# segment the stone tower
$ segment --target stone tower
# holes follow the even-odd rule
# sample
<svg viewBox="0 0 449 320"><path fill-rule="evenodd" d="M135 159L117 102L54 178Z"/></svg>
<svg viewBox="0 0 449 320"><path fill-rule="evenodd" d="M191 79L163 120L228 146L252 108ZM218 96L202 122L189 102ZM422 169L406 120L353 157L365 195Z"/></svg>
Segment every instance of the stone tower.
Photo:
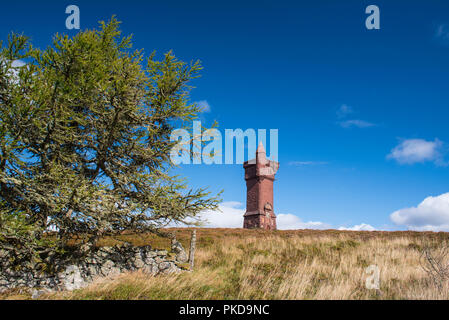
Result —
<svg viewBox="0 0 449 320"><path fill-rule="evenodd" d="M256 150L256 159L250 160L244 163L246 186L247 184L247 205L246 212L244 215L244 228L260 228L270 230L276 230L276 218L273 205L273 183L275 179L275 175L279 167L279 162L271 161L266 158L266 152L261 142Z"/></svg>

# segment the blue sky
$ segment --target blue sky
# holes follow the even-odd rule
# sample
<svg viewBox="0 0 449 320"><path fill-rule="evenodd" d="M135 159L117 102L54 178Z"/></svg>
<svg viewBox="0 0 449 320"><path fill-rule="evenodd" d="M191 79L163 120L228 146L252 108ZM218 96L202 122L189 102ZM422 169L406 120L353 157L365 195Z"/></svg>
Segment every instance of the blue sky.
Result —
<svg viewBox="0 0 449 320"><path fill-rule="evenodd" d="M210 111L203 114L202 119L206 125L217 119L220 130L238 128L279 129L279 168L275 185L275 210L283 227L348 228L365 223L377 229L394 230L449 230L449 159L447 148L449 141L449 2L445 1L270 1L130 1L22 1L16 4L3 4L0 13L0 29L3 41L11 30L28 34L36 46L43 48L50 44L50 37L57 32L72 35L77 32L65 29L65 8L72 3L78 5L81 13L81 29L97 27L97 21L109 19L114 13L121 22L125 34L134 34L135 48L144 48L147 55L154 50L161 54L172 49L177 57L183 60L201 59L204 67L202 77L194 82L191 101L207 101ZM224 212L220 218L213 216L214 225L231 226L239 224L246 200L246 191L242 165L183 165L176 171L188 177L191 186L210 186L211 191L223 190ZM365 26L365 8L372 3L380 8L380 30L367 30Z"/></svg>

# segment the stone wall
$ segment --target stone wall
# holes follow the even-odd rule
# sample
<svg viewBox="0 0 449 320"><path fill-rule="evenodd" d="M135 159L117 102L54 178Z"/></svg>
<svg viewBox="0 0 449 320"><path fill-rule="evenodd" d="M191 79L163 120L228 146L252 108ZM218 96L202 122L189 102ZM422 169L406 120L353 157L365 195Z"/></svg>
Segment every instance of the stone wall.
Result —
<svg viewBox="0 0 449 320"><path fill-rule="evenodd" d="M177 273L183 269L177 264L185 261L185 254L184 250L180 244L176 241L177 246L176 251L176 256L170 257L167 251L153 249L149 246L135 247L128 244L111 247L102 247L82 256L56 259L53 261L54 269L50 272L24 266L17 268L8 265L8 256L6 251L0 252L0 291L18 287L38 288L54 290L72 290L84 287L97 278L112 276L128 271L141 270L151 275Z"/></svg>

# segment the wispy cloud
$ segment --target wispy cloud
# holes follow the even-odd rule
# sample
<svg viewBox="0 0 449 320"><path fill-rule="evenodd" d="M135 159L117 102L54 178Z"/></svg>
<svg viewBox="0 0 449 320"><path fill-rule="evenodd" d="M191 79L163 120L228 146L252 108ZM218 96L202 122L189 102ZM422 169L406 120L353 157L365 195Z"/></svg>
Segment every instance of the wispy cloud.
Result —
<svg viewBox="0 0 449 320"><path fill-rule="evenodd" d="M323 161L292 161L288 163L288 164L292 166L302 166L319 165L325 165L329 164L329 162Z"/></svg>
<svg viewBox="0 0 449 320"><path fill-rule="evenodd" d="M349 115L353 114L355 110L351 107L345 104L343 104L337 111L336 113L338 121L337 122L338 125L344 128L349 128L353 127L358 128L366 128L375 126L376 124L363 120L357 119L347 119Z"/></svg>
<svg viewBox="0 0 449 320"><path fill-rule="evenodd" d="M339 122L340 126L344 128L356 127L359 128L367 128L375 126L376 124L365 121L363 120L356 119L352 120L348 120Z"/></svg>
<svg viewBox="0 0 449 320"><path fill-rule="evenodd" d="M353 113L353 108L345 104L344 104L337 110L336 115L337 113L337 118L341 119L342 118L346 117L348 115Z"/></svg>
<svg viewBox="0 0 449 320"><path fill-rule="evenodd" d="M390 219L397 225L405 226L411 230L426 231L449 231L449 192L435 197L432 196L428 197L415 207L405 208L395 211L390 215Z"/></svg>
<svg viewBox="0 0 449 320"><path fill-rule="evenodd" d="M439 42L445 45L449 45L449 24L441 24L436 27L434 38Z"/></svg>
<svg viewBox="0 0 449 320"><path fill-rule="evenodd" d="M211 111L211 107L207 100L202 100L200 101L194 102L201 110L201 112L206 113L212 112Z"/></svg>
<svg viewBox="0 0 449 320"><path fill-rule="evenodd" d="M437 165L445 165L441 151L443 146L443 142L437 139L433 141L427 141L423 139L407 139L399 143L396 147L391 150L390 154L387 155L387 159L392 159L396 160L400 164L411 164L429 162L433 162Z"/></svg>

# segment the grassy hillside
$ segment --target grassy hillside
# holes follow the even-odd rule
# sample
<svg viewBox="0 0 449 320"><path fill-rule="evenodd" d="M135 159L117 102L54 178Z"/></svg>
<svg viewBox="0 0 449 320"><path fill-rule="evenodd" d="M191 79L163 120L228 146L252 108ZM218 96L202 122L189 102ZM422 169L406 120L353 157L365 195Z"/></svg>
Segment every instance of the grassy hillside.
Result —
<svg viewBox="0 0 449 320"><path fill-rule="evenodd" d="M449 238L449 233L387 232L358 232L329 230L325 231L304 230L271 232L259 230L227 229L198 229L198 236L195 271L176 275L152 277L138 272L124 274L116 278L100 279L85 289L69 292L61 292L42 296L41 299L449 299L447 283L441 291L435 286L421 266L420 258L422 246L430 243L436 245ZM151 235L139 236L130 234L121 236L122 240L130 241L137 245L150 244L158 248L169 248L169 241ZM366 268L371 265L377 265L380 270L380 290L366 289L365 282L367 277ZM187 250L190 234L189 229L173 229ZM29 297L16 291L3 298L25 298ZM100 245L110 245L118 240L104 239Z"/></svg>

